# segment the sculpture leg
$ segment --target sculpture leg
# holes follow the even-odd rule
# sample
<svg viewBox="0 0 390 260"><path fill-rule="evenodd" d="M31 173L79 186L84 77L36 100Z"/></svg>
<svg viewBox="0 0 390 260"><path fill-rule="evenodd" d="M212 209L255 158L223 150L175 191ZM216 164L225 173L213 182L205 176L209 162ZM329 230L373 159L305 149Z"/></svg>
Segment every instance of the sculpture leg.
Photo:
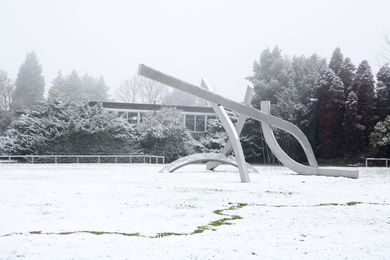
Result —
<svg viewBox="0 0 390 260"><path fill-rule="evenodd" d="M239 137L241 133L247 118L248 117L242 114L239 114L239 116L238 120L235 125L235 126L236 131L238 135ZM246 92L245 96L244 101L245 104L250 105L252 101L254 89L253 88L248 86ZM222 152L226 156L230 154L233 150L231 141L229 140L223 149ZM209 170L213 170L222 163L218 162L208 162L205 167ZM202 80L201 87L207 87L206 83ZM215 111L215 109L214 105L213 107Z"/></svg>
<svg viewBox="0 0 390 260"><path fill-rule="evenodd" d="M234 126L223 107L218 105L215 111L219 118L227 133L232 144L235 155L237 161L237 165L239 170L241 181L242 182L250 182L250 181L247 169L244 155L238 134L235 130Z"/></svg>

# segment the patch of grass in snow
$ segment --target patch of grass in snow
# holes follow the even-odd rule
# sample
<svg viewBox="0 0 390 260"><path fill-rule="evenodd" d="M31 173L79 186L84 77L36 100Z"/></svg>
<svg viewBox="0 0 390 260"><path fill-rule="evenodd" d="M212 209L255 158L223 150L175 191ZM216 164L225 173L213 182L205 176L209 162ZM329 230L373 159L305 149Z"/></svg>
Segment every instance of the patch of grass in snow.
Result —
<svg viewBox="0 0 390 260"><path fill-rule="evenodd" d="M59 233L52 232L32 231L28 234L35 235L70 235L75 234L86 233L96 235L117 235L130 236L150 238L161 238L171 236L179 236L199 234L207 230L216 231L216 227L224 225L232 225L231 221L242 219L242 217L238 215L233 215L225 213L225 211L231 211L239 209L249 205L246 203L238 203L238 204L228 207L230 208L214 210L213 213L217 215L224 216L224 217L217 220L213 221L206 225L198 226L193 232L187 233L180 233L170 232L158 233L154 236L146 236L139 233L127 233L117 232L95 231L77 231L57 232ZM23 233L11 233L0 236L1 237L9 236L14 235L20 235Z"/></svg>
<svg viewBox="0 0 390 260"><path fill-rule="evenodd" d="M178 236L187 235L189 234L183 233L179 233L169 232L165 232L163 233L158 233L152 238L161 238L169 236Z"/></svg>
<svg viewBox="0 0 390 260"><path fill-rule="evenodd" d="M274 191L266 190L265 193L272 194L288 195L292 195L295 193L291 192L276 191Z"/></svg>

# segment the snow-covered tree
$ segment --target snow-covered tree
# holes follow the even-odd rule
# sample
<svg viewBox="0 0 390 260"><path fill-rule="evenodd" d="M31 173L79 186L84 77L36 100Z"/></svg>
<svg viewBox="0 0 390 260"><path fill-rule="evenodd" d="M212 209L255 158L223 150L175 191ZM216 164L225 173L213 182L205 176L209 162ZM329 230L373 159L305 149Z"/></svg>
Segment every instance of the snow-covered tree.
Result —
<svg viewBox="0 0 390 260"><path fill-rule="evenodd" d="M341 153L340 147L342 147L343 139L343 134L342 129L344 113L344 85L339 77L335 76L332 81L329 90L329 97L328 101L325 106L325 110L323 126L321 138L321 142L322 152L323 156L330 158L334 158L338 157Z"/></svg>
<svg viewBox="0 0 390 260"><path fill-rule="evenodd" d="M365 127L360 124L360 117L358 114L358 97L352 90L348 96L347 100L345 103L345 109L343 126L344 138L344 153L351 157L356 157L361 149L361 143L364 136L364 131Z"/></svg>
<svg viewBox="0 0 390 260"><path fill-rule="evenodd" d="M0 69L0 110L9 110L12 102L12 97L14 90L14 85L11 81L11 80L8 76L7 72L4 72L6 71Z"/></svg>
<svg viewBox="0 0 390 260"><path fill-rule="evenodd" d="M43 98L45 84L44 79L42 75L42 68L35 53L31 52L32 53L27 54L26 58L24 62L21 66L17 77L15 85L15 89L11 106L12 109L19 110L32 109L38 103L44 101L44 96Z"/></svg>
<svg viewBox="0 0 390 260"><path fill-rule="evenodd" d="M61 72L59 72L56 78L52 81L52 85L49 90L49 94L48 96L50 100L57 100L65 102L70 101L76 102L99 101L106 101L108 98L108 88L105 83L103 78L96 79L86 74L81 78L76 71L72 71L69 75L63 76Z"/></svg>
<svg viewBox="0 0 390 260"><path fill-rule="evenodd" d="M377 74L376 75L378 81L377 84L376 88L377 92L377 111L379 119L379 120L383 120L386 116L390 114L390 68L389 64L384 64L386 65L381 66Z"/></svg>
<svg viewBox="0 0 390 260"><path fill-rule="evenodd" d="M376 86L377 96L377 113L379 120L384 120L385 117L390 114L390 88L387 87L382 81L378 81Z"/></svg>
<svg viewBox="0 0 390 260"><path fill-rule="evenodd" d="M342 140L342 126L344 110L344 86L340 78L335 74L333 70L327 67L324 67L318 82L317 94L318 102L318 126L319 140L321 155L328 158L337 157L339 154L339 149L335 149L341 146Z"/></svg>
<svg viewBox="0 0 390 260"><path fill-rule="evenodd" d="M343 62L343 55L340 48L336 48L333 53L329 63L329 68L331 68L337 76L338 75L339 75Z"/></svg>
<svg viewBox="0 0 390 260"><path fill-rule="evenodd" d="M183 115L177 110L173 108L164 108L154 113L147 113L142 122L136 129L137 135L137 139L140 148L144 153L164 156L168 162L193 152L197 143L189 134L187 131L183 121Z"/></svg>
<svg viewBox="0 0 390 260"><path fill-rule="evenodd" d="M375 125L374 130L370 135L370 148L375 152L376 156L380 156L389 157L390 153L390 115L389 115L382 121L380 121Z"/></svg>
<svg viewBox="0 0 390 260"><path fill-rule="evenodd" d="M127 153L134 150L133 139L130 126L126 120L120 117L115 113L105 110L99 105L92 107L75 103L67 103L47 102L39 106L36 110L27 112L12 123L11 126L0 139L0 149L2 153L13 154L102 154Z"/></svg>
<svg viewBox="0 0 390 260"><path fill-rule="evenodd" d="M254 85L255 95L252 103L255 107L259 107L260 100L268 100L272 102L272 103L276 103L276 95L280 90L289 86L292 84L290 74L291 76L291 64L289 60L282 56L281 50L276 46L272 51L267 48L261 53L259 62L255 61L253 67L253 75L247 78Z"/></svg>
<svg viewBox="0 0 390 260"><path fill-rule="evenodd" d="M376 98L374 80L373 75L371 71L371 68L366 60L362 61L357 70L356 77L354 83L355 89L357 89L358 105L358 113L361 117L361 123L365 128L365 136L367 136L363 142L367 145L368 143L368 135L372 132L374 125L377 120L376 111Z"/></svg>
<svg viewBox="0 0 390 260"><path fill-rule="evenodd" d="M344 97L347 98L348 96L350 91L352 91L352 86L355 76L356 67L354 65L350 59L351 58L345 58L341 66L339 74L338 74L344 85L345 93L346 96Z"/></svg>
<svg viewBox="0 0 390 260"><path fill-rule="evenodd" d="M381 66L377 74L376 75L378 81L382 81L389 89L390 87L390 65L388 63L382 66Z"/></svg>

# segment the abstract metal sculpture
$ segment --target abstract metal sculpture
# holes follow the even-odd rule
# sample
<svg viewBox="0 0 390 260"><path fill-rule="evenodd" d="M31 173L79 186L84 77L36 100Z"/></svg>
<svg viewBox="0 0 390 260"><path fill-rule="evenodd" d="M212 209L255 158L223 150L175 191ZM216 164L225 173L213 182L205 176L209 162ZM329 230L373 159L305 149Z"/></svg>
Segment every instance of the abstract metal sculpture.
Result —
<svg viewBox="0 0 390 260"><path fill-rule="evenodd" d="M299 174L306 175L313 175L354 178L358 178L358 171L323 168L319 168L311 146L308 140L304 134L298 127L291 123L270 114L270 103L266 101L261 102L261 111L250 106L249 103L242 104L228 99L209 91L206 83L202 81L203 88L191 84L162 73L140 63L138 74L145 77L194 95L211 103L228 134L232 146L236 156L237 164L240 174L241 182L250 182L249 177L238 134L243 127L239 124L244 124L246 117L252 118L261 122L263 133L267 144L278 160L288 168ZM302 147L309 162L309 166L304 165L295 161L284 152L278 144L272 130L272 126L281 129L293 135L298 141ZM239 113L241 119L236 125L236 130L227 115L224 107L230 109ZM232 152L229 143L221 156L225 156L226 152ZM208 169L215 168L217 164L208 163ZM209 161L218 162L223 161L214 159Z"/></svg>

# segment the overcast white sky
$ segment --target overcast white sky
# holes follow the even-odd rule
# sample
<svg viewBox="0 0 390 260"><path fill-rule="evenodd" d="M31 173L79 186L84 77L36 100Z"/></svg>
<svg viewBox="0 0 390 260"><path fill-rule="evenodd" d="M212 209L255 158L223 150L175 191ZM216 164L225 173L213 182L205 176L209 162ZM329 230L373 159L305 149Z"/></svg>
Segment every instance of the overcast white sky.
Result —
<svg viewBox="0 0 390 260"><path fill-rule="evenodd" d="M11 77L15 78L27 52L35 50L42 64L47 88L59 70L66 74L74 69L81 74L87 73L94 76L103 75L110 88L117 88L121 82L136 72L138 64L142 63L187 81L198 84L202 76L216 88L217 92L239 101L242 100L245 88L248 83L244 78L251 74L253 61L259 58L260 52L265 48L277 45L288 55L308 55L315 53L329 58L335 47L339 46L346 57L351 57L356 66L363 58L369 61L375 72L383 61L380 56L384 49L384 37L390 30L390 0L384 0L293 0L252 1L204 0L189 1L181 0L143 0L131 1L65 0L61 1L51 0L0 0L0 68L8 71Z"/></svg>

